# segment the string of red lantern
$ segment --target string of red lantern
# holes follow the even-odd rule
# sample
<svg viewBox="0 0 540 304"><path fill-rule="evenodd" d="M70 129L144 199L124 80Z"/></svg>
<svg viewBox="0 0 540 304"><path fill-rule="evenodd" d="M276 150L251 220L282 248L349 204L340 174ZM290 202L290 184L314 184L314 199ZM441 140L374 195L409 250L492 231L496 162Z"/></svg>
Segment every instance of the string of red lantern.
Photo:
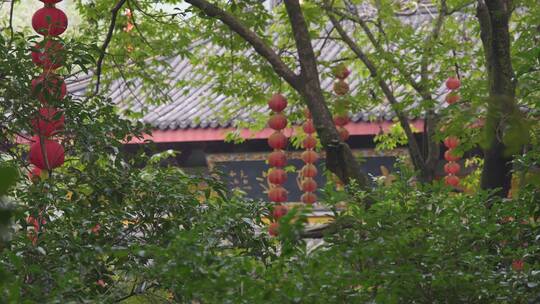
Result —
<svg viewBox="0 0 540 304"><path fill-rule="evenodd" d="M286 127L288 122L286 117L283 112L287 105L287 100L282 94L274 94L268 102L269 108L273 111L268 122L268 126L275 131L268 139L268 144L274 150L269 154L268 161L270 168L267 177L269 184L268 196L270 201L275 203L272 214L274 221L269 225L268 229L270 236L277 236L279 228L278 220L288 213L288 208L281 204L287 201L287 192L283 186L287 179L287 174L284 168L287 162L287 159L284 150L287 146L288 140L283 131Z"/></svg>
<svg viewBox="0 0 540 304"><path fill-rule="evenodd" d="M338 95L338 99L336 101L335 109L334 122L338 131L340 138L344 142L348 140L350 136L349 131L345 127L350 121L348 108L349 104L346 98L342 98L349 93L350 89L349 84L345 80L351 73L349 69L343 64L340 64L333 68L332 71L337 80L335 82L333 88L336 95Z"/></svg>
<svg viewBox="0 0 540 304"><path fill-rule="evenodd" d="M61 110L54 106L66 96L67 89L63 78L54 71L63 66L65 59L63 42L57 37L67 30L68 22L67 17L63 11L54 6L62 0L39 0L44 3L44 7L35 12L32 18L32 26L37 33L43 36L43 40L35 44L31 50L32 61L44 70L39 76L32 80L31 87L32 95L38 99L43 106L37 110L35 117L30 122L35 135L29 151L29 160L35 167L31 172L32 180L36 180L36 176L40 176L43 169L49 171L60 166L64 163L64 148L53 137L63 130L65 118Z"/></svg>
<svg viewBox="0 0 540 304"><path fill-rule="evenodd" d="M460 171L461 167L457 162L460 158L455 152L455 150L459 144L459 139L454 136L450 136L444 139L444 144L448 149L444 155L445 159L447 162L444 167L444 169L447 174L445 177L445 184L454 187L458 187L460 183L460 179L457 175ZM461 84L459 79L454 77L447 78L446 85L447 89L450 91L447 95L445 99L448 104L453 104L460 100L459 93L456 91L460 88Z"/></svg>
<svg viewBox="0 0 540 304"><path fill-rule="evenodd" d="M43 36L43 40L35 44L31 49L31 57L34 64L43 69L42 73L31 81L31 94L39 100L42 105L36 112L35 116L31 119L30 124L35 134L29 149L28 159L34 166L29 173L29 177L32 182L38 182L43 171L49 171L64 164L64 147L52 138L64 128L65 118L61 110L55 107L56 103L65 97L67 89L63 78L55 73L56 69L62 67L65 61L64 52L64 45L58 37L67 29L68 23L67 15L54 5L62 0L39 0L44 3L44 7L36 11L32 18L32 26L37 33ZM46 223L42 210L35 217L31 215L27 218L27 224L32 226L33 230L29 230L28 237L34 246L37 246L39 233L43 231L43 227Z"/></svg>
<svg viewBox="0 0 540 304"><path fill-rule="evenodd" d="M307 108L305 111L306 120L303 125L303 130L306 136L302 143L302 145L305 150L301 156L305 164L300 172L300 185L301 189L304 193L301 197L301 201L305 204L313 204L317 201L317 197L315 193L317 186L315 179L314 179L318 172L315 164L318 159L318 154L315 149L317 141L314 135L316 131L313 122L311 114Z"/></svg>

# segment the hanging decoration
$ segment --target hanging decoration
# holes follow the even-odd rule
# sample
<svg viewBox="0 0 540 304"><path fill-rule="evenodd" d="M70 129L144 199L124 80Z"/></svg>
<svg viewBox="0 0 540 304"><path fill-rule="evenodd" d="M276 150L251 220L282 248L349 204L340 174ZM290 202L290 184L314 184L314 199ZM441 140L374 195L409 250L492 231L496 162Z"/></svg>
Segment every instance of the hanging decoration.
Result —
<svg viewBox="0 0 540 304"><path fill-rule="evenodd" d="M345 142L350 136L349 131L344 127L350 122L349 113L349 104L344 96L348 94L350 90L349 84L346 82L346 78L351 74L350 70L343 64L339 64L331 70L336 79L333 89L338 97L336 101L335 108L335 114L333 118L335 124L339 134L341 140Z"/></svg>
<svg viewBox="0 0 540 304"><path fill-rule="evenodd" d="M318 159L318 155L315 149L317 142L315 135L316 130L315 129L310 111L306 108L304 112L306 119L302 127L306 136L302 143L302 145L305 150L302 154L302 159L305 163L300 172L300 188L304 193L301 197L301 201L305 204L313 204L317 201L317 197L314 193L317 188L317 184L314 178L317 174L317 169L314 164Z"/></svg>
<svg viewBox="0 0 540 304"><path fill-rule="evenodd" d="M40 176L43 169L49 171L64 164L65 152L61 144L53 137L63 130L65 118L62 110L55 107L66 95L67 89L64 79L54 71L63 66L65 59L63 42L57 37L66 31L68 24L68 19L64 12L54 6L62 0L39 0L44 3L44 7L35 12L32 18L32 26L37 33L43 36L43 40L35 44L31 50L31 56L34 63L44 71L31 82L31 91L33 96L38 99L43 106L39 109L30 123L36 136L33 137L28 156L29 161L35 166L32 172L32 176Z"/></svg>
<svg viewBox="0 0 540 304"><path fill-rule="evenodd" d="M444 144L448 150L444 154L445 159L447 162L444 167L444 170L447 175L445 178L445 184L454 187L458 187L460 183L460 179L457 175L459 174L461 167L457 162L460 158L457 154L456 156L455 150L459 144L459 139L454 136L450 136L444 139ZM460 96L458 92L461 85L461 83L459 79L455 77L449 77L446 81L446 86L449 91L444 100L450 105L455 103L460 100Z"/></svg>
<svg viewBox="0 0 540 304"><path fill-rule="evenodd" d="M53 106L66 96L67 88L63 78L55 73L56 69L62 67L65 61L64 52L64 45L58 37L67 30L68 20L64 12L56 8L55 4L62 0L39 0L44 3L44 7L35 12L32 18L32 26L37 33L43 36L43 40L35 44L31 49L31 58L35 65L43 69L42 73L31 81L31 94L39 100L42 105L31 120L30 124L35 134L30 145L28 160L33 166L28 175L31 182L37 183L42 176L47 176L49 171L64 164L65 152L63 146L52 137L63 131L65 119L63 111ZM43 226L47 223L41 210L36 217L31 216L27 217L27 224L34 229L27 232L33 246L38 246L38 237L44 230Z"/></svg>
<svg viewBox="0 0 540 304"><path fill-rule="evenodd" d="M270 168L267 175L268 182L270 186L268 192L268 198L275 204L272 212L273 222L269 225L268 229L270 236L277 236L279 228L279 219L287 214L288 208L281 204L287 201L287 190L282 186L287 180L287 172L283 169L287 163L287 159L284 150L288 143L288 138L282 133L288 123L287 119L283 112L287 105L287 100L282 94L274 94L267 103L272 112L268 122L268 126L275 131L268 139L268 144L274 151L269 154L268 161Z"/></svg>
<svg viewBox="0 0 540 304"><path fill-rule="evenodd" d="M461 85L459 78L451 77L446 80L446 86L449 91L450 92L446 95L445 100L449 105L453 104L459 101L461 97L457 91L458 91Z"/></svg>
<svg viewBox="0 0 540 304"><path fill-rule="evenodd" d="M448 149L444 155L446 161L447 159L447 164L445 164L444 169L447 174L445 178L445 183L450 186L456 187L459 186L460 181L458 175L461 168L457 161L461 158L455 154L455 150L459 144L459 139L454 136L449 136L444 140L444 144Z"/></svg>

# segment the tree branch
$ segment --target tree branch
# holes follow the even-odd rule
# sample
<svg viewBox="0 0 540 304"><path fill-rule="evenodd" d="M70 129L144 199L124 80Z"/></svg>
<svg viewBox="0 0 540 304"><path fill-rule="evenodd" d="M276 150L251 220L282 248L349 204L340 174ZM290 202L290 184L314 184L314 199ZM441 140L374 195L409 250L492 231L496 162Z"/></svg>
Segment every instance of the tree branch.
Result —
<svg viewBox="0 0 540 304"><path fill-rule="evenodd" d="M269 62L276 73L284 79L293 87L298 87L299 81L299 76L295 74L267 44L254 32L248 28L232 15L215 5L205 0L184 0L187 2L198 8L210 17L214 17L220 20L240 36L252 46L258 54L265 58Z"/></svg>
<svg viewBox="0 0 540 304"><path fill-rule="evenodd" d="M325 99L320 83L317 59L316 59L312 44L308 26L303 14L302 9L298 0L284 0L285 5L294 36L301 68L301 79L302 83L298 89L312 114L316 129L322 144L325 148L326 152L326 166L329 170L337 175L339 179L348 184L352 180L356 180L363 189L368 185L368 179L357 162L349 146L338 138L340 138ZM372 203L366 202L366 206Z"/></svg>
<svg viewBox="0 0 540 304"><path fill-rule="evenodd" d="M409 72L407 72L404 66L399 63L394 54L387 54L386 51L375 37L373 33L367 24L366 21L361 18L361 16L357 16L349 14L330 6L325 6L325 10L330 14L333 13L336 15L349 20L357 24L361 27L371 43L376 50L397 69L402 77L421 95L422 95L425 90L412 76Z"/></svg>
<svg viewBox="0 0 540 304"><path fill-rule="evenodd" d="M431 57L433 50L433 46L436 42L440 36L440 32L444 23L444 20L447 15L448 11L446 0L441 0L441 8L437 17L434 23L433 28L430 34L425 38L424 43L424 50L421 61L421 68L420 66L421 74L421 88L427 88L428 79L428 67ZM425 99L431 100L431 96L425 96L424 100ZM423 90L426 95L429 93Z"/></svg>
<svg viewBox="0 0 540 304"><path fill-rule="evenodd" d="M96 84L94 92L94 95L97 95L99 92L101 80L102 68L103 63L106 53L106 51L112 39L112 38L116 24L117 15L122 6L128 1L126 0L119 0L116 4L111 11L111 20L107 34L104 42L101 48L100 55L97 62L96 76L97 76Z"/></svg>
<svg viewBox="0 0 540 304"><path fill-rule="evenodd" d="M377 68L375 65L352 39L347 33L335 17L330 12L328 16L333 25L344 41L363 63L368 69L372 78L375 79L386 97L392 106L407 137L411 156L413 163L416 169L423 170L425 169L425 165L419 145L409 124L409 120L404 113L397 109L399 103L393 93L389 86L380 76Z"/></svg>
<svg viewBox="0 0 540 304"><path fill-rule="evenodd" d="M10 38L9 44L10 46L13 42L14 38L14 30L13 23L14 9L15 1L17 0L12 0L10 4L9 18L9 22Z"/></svg>

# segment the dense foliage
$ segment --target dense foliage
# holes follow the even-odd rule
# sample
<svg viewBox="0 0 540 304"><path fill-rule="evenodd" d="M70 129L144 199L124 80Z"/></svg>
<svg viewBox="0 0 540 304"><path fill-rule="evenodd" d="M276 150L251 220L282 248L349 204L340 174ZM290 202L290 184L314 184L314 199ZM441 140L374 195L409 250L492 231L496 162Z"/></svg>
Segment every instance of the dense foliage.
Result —
<svg viewBox="0 0 540 304"><path fill-rule="evenodd" d="M148 126L124 118L134 113L119 113L114 104L100 93L69 97L57 105L65 109L66 125L62 138L68 154L66 165L39 178L28 179L27 146L19 144L31 130L29 122L40 102L30 96L29 82L37 73L27 53L35 38L6 28L0 36L0 291L0 303L351 303L534 303L540 301L540 166L538 110L538 54L538 7L531 1L517 1L521 8L514 21L515 40L511 49L518 82L517 101L525 110L519 120L521 127L510 132L517 143L529 143L514 159L515 184L510 198L500 198L478 189L482 160L478 156L468 159L472 172L463 182L466 192L456 192L438 181L418 183L418 172L403 160L393 175L377 178L375 188L368 194L352 182L345 192L335 192L332 183L324 188L324 198L335 215L335 224L316 245L302 238L310 208L296 208L280 220L280 237L269 238L265 222L271 208L267 203L250 200L224 186L217 175L195 175L165 164L172 151L157 153L149 142L146 150L126 149L125 140L148 132ZM247 52L249 45L216 20L190 7L164 11L154 6L155 1L132 1L126 3L133 13L136 31L125 32L126 15L120 15L104 66L105 88L109 80L121 78L132 86L137 78L158 102L166 99L160 91L166 83L158 56L184 55L211 73L204 74L217 82L219 92L238 99L231 109L259 104L266 93L259 88L267 86L289 90L259 55ZM432 64L422 83L434 93L449 73L461 72L465 78L462 94L466 103L441 110L437 140L448 134L460 134L463 143L460 153L477 147L484 139L479 129L463 127L485 116L487 90L476 21L462 18L473 11L464 1L448 0L449 9L455 9L441 30L439 43L423 43L431 28L427 26L417 31L399 22L394 1L379 1L377 20L369 25L385 43L381 50L368 49L368 54L380 69L380 75L399 88L401 109L414 116L436 107L434 100L419 98L403 73L394 73L399 65L410 71L420 71L426 57ZM111 1L76 1L83 20L79 32L65 41L70 60L62 72L76 77L94 68L100 41L109 24L101 18L111 10ZM274 36L286 62L292 64L293 39L283 7L279 6L271 13L260 1L218 1L221 6L267 40ZM353 110L373 108L383 102L376 78L370 78L368 70L347 49L339 60L349 62L359 80L357 95L351 97ZM304 1L303 9L315 37L327 34L328 17L322 7L325 1ZM376 138L379 149L393 149L410 141L398 124ZM199 39L209 40L228 51L218 56L209 56L190 44ZM365 32L353 31L358 42L367 42ZM362 203L367 195L376 203L367 210ZM203 76L190 85L199 85L211 79ZM171 0L160 3L174 5L181 1ZM294 104L301 104L301 99L290 98ZM127 78L124 66L131 64ZM324 68L333 64L320 60ZM268 118L262 113L257 122ZM253 123L254 130L263 124Z"/></svg>

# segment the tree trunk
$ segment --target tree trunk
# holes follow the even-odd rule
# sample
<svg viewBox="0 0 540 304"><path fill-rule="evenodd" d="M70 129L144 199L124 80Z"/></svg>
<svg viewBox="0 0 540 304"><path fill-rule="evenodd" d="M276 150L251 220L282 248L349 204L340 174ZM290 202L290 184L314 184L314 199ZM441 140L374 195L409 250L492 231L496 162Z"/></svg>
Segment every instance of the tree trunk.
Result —
<svg viewBox="0 0 540 304"><path fill-rule="evenodd" d="M284 0L285 4L293 32L294 38L296 43L301 69L301 84L297 89L304 99L313 117L313 121L322 144L326 152L326 165L329 170L335 174L344 182L348 184L353 178L360 186L365 187L368 182L367 177L362 171L349 146L345 143L341 141L330 112L328 108L321 88L317 63L310 37L308 27L303 15L298 0Z"/></svg>
<svg viewBox="0 0 540 304"><path fill-rule="evenodd" d="M484 149L484 165L481 178L481 188L487 190L497 189L496 194L502 197L506 197L511 187L512 156L507 154L507 148L503 140L504 131L507 126L506 118L517 111L515 100L515 77L511 61L510 46L509 20L512 13L512 0L478 0L477 15L480 24L482 44L483 43L489 86L488 115L485 129L486 141Z"/></svg>
<svg viewBox="0 0 540 304"><path fill-rule="evenodd" d="M328 108L321 88L316 58L312 46L307 24L305 20L298 0L286 0L285 3L294 35L301 69L300 75L295 74L268 45L258 35L243 24L234 16L206 0L186 0L186 2L198 8L208 16L217 18L251 45L256 52L267 60L277 74L281 77L302 96L312 114L314 123L323 146L326 151L326 163L327 169L337 175L339 179L348 184L355 179L360 188L365 189L369 188L367 175L363 173L349 146L341 141L330 112ZM365 203L369 205L370 201Z"/></svg>

